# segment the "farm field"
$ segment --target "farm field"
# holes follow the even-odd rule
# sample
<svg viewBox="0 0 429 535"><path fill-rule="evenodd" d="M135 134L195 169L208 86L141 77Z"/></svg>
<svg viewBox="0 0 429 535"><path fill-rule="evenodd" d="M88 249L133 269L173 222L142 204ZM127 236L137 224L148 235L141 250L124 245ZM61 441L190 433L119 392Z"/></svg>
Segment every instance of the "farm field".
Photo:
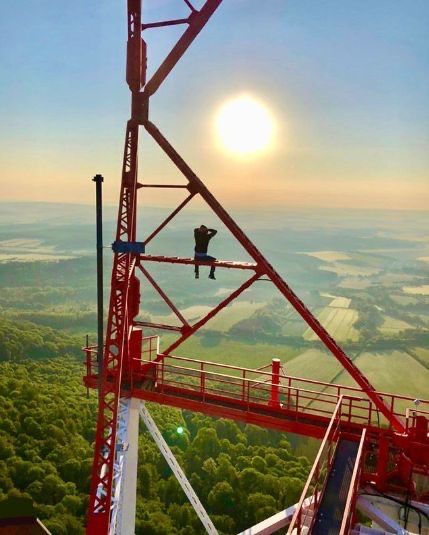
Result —
<svg viewBox="0 0 429 535"><path fill-rule="evenodd" d="M341 372L342 368L338 361L331 354L326 351L317 349L310 349L303 352L283 365L284 369L286 375L291 376L300 377L327 382L331 382L336 375Z"/></svg>
<svg viewBox="0 0 429 535"><path fill-rule="evenodd" d="M344 308L349 308L350 304L351 304L351 300L350 298L342 297L336 297L329 303L329 307Z"/></svg>
<svg viewBox="0 0 429 535"><path fill-rule="evenodd" d="M251 316L257 310L265 306L267 303L259 302L243 301L234 303L223 310L212 320L207 324L209 329L221 332L226 332L236 323ZM204 305L197 305L182 309L181 312L187 321L191 322L195 322L212 310L212 307ZM156 323L179 324L175 315L172 313L167 315L151 315L152 321Z"/></svg>
<svg viewBox="0 0 429 535"><path fill-rule="evenodd" d="M358 331L352 326L358 320L358 312L353 309L328 306L322 309L321 313L318 314L317 318L330 334L332 336L339 341L344 341L349 340L356 341L359 337ZM303 334L304 339L310 341L318 340L317 336L309 327Z"/></svg>
<svg viewBox="0 0 429 535"><path fill-rule="evenodd" d="M422 365L429 369L429 349L416 347L410 350L409 351L412 356L415 356ZM427 396L429 399L429 384L427 389L428 391Z"/></svg>
<svg viewBox="0 0 429 535"><path fill-rule="evenodd" d="M252 368L258 368L269 364L273 358L279 358L282 363L286 363L298 355L299 350L290 346L258 343L251 343L247 344L241 341L232 341L219 338L212 340L211 338L199 337L195 337L183 343L174 353L175 355L236 366ZM176 338L171 335L163 335L161 339L161 350L166 347Z"/></svg>
<svg viewBox="0 0 429 535"><path fill-rule="evenodd" d="M357 266L350 264L344 264L333 262L332 264L319 266L320 270L332 272L340 276L358 276L369 277L376 274L382 270L380 268L363 266Z"/></svg>
<svg viewBox="0 0 429 535"><path fill-rule="evenodd" d="M209 312L213 308L205 305L195 305L181 310L182 314L186 320L192 322L196 321ZM166 315L150 315L153 322L157 323L178 324L178 320L174 313Z"/></svg>
<svg viewBox="0 0 429 535"><path fill-rule="evenodd" d="M353 361L359 368L378 391L413 397L429 398L429 369L426 368L408 353L394 350L395 351L381 351L372 353L364 352ZM353 385L353 380L347 372L343 371L336 381L337 382L346 385Z"/></svg>
<svg viewBox="0 0 429 535"><path fill-rule="evenodd" d="M208 324L209 328L221 332L228 331L232 326L238 322L251 316L255 311L260 309L266 305L266 303L261 302L239 301L232 304L222 311Z"/></svg>
<svg viewBox="0 0 429 535"><path fill-rule="evenodd" d="M401 289L407 294L422 295L429 295L429 284L425 284L427 285L415 286L405 286Z"/></svg>
<svg viewBox="0 0 429 535"><path fill-rule="evenodd" d="M378 329L383 333L394 333L399 332L403 330L412 328L413 326L405 321L404 321L387 315L383 316L384 322Z"/></svg>

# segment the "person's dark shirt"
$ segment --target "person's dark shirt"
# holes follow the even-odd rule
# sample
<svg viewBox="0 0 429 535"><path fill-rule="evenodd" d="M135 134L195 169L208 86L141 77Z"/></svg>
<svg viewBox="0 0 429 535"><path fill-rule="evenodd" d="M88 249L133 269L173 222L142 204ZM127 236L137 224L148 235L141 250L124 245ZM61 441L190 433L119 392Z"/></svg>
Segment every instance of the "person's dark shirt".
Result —
<svg viewBox="0 0 429 535"><path fill-rule="evenodd" d="M208 247L209 242L213 236L218 232L214 229L210 229L205 233L200 231L199 228L194 229L195 247L195 253L207 253Z"/></svg>

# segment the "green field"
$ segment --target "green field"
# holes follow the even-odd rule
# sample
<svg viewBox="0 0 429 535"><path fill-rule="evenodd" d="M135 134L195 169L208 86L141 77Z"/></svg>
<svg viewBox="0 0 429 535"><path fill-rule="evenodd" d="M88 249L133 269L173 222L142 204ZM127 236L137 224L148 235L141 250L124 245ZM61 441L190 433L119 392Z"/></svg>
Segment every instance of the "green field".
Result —
<svg viewBox="0 0 429 535"><path fill-rule="evenodd" d="M232 304L222 311L212 320L211 320L209 325L211 329L222 332L228 331L232 326L240 321L249 317L257 310L261 309L267 303L244 301L239 301Z"/></svg>
<svg viewBox="0 0 429 535"><path fill-rule="evenodd" d="M243 367L255 369L270 363L273 358L279 358L282 363L286 363L295 357L299 353L298 349L289 346L258 343L251 343L247 344L240 341L234 341L217 338L199 336L191 339L183 343L174 353L175 355ZM174 338L170 335L162 336L161 343L161 350L169 345Z"/></svg>
<svg viewBox="0 0 429 535"><path fill-rule="evenodd" d="M423 366L429 369L429 349L425 348L417 348L419 347L409 350L410 354L416 358ZM427 388L428 392L426 396L427 397L429 398L429 387Z"/></svg>
<svg viewBox="0 0 429 535"><path fill-rule="evenodd" d="M429 398L429 369L425 368L422 364L406 352L394 351L382 351L375 353L361 353L354 362L358 367L366 376L376 389L380 391L414 397ZM336 382L347 385L353 385L353 381L347 372L343 371Z"/></svg>
<svg viewBox="0 0 429 535"><path fill-rule="evenodd" d="M326 351L315 349L310 349L298 355L284 365L285 374L288 375L327 382L330 382L342 369L338 361L330 354Z"/></svg>
<svg viewBox="0 0 429 535"><path fill-rule="evenodd" d="M358 312L353 309L328 306L322 309L322 311L317 315L317 319L334 338L341 342L347 340L356 341L359 337L358 331L352 326L358 320ZM318 336L309 328L305 331L303 336L305 340L312 341L318 340ZM336 298L335 301L342 298Z"/></svg>
<svg viewBox="0 0 429 535"><path fill-rule="evenodd" d="M320 271L321 270L333 272L339 276L358 276L369 277L379 272L381 270L378 268L364 266L360 266L349 264L343 264L334 262L326 266L319 266Z"/></svg>
<svg viewBox="0 0 429 535"><path fill-rule="evenodd" d="M384 323L381 325L379 329L382 333L386 333L386 334L399 332L414 327L405 321L395 318L388 316L383 316Z"/></svg>
<svg viewBox="0 0 429 535"><path fill-rule="evenodd" d="M230 305L220 312L210 321L208 325L211 330L215 330L221 332L226 332L236 323L251 316L257 310L267 304L262 302L239 301ZM179 310L187 321L194 323L211 311L212 307L205 305L195 305ZM166 315L151 315L152 321L156 323L175 324L179 323L174 313Z"/></svg>

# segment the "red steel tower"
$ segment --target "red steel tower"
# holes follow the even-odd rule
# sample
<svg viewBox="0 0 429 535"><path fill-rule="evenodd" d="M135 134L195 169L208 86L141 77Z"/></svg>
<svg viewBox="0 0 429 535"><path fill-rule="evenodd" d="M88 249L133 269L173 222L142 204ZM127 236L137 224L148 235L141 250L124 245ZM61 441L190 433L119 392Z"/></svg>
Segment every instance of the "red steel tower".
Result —
<svg viewBox="0 0 429 535"><path fill-rule="evenodd" d="M141 0L128 0L128 31L126 80L131 92L131 118L127 122L116 238L112 248L114 253L109 309L104 350L99 373L93 363L95 351L87 347L88 372L84 382L95 389L99 384L99 406L88 516L87 533L91 535L114 533L116 518L112 513L120 487L115 472L123 452L118 441L121 417L121 399L137 398L239 420L325 439L321 447L329 447L330 460L339 455L339 435L356 444L353 459L363 459L364 444L373 444L377 459L371 478L386 491L392 475L398 476L397 489L406 487L401 469L409 474L411 468L427 475L427 423L425 412L429 406L427 401L407 419L399 413L398 405L413 401L406 398L378 392L288 285L149 118L150 100L220 5L222 0L206 0L198 11L189 0L183 0L190 10L186 18L147 23L142 22ZM315 382L285 376L276 360L270 369L256 371L194 361L174 356L173 351L261 277L270 280L357 383L358 388L324 385L324 394L314 387ZM216 267L249 271L250 277L199 321L191 325L145 267L149 262L192 265L195 259L149 255L149 244L157 235L195 196L200 196L220 219L254 262L215 261ZM137 234L138 193L149 187L182 188L187 190L187 196L158 227L143 240ZM153 139L186 179L184 185L144 183L138 175L137 157L140 126ZM150 79L146 79L147 53L142 31L173 25L183 25L187 28ZM140 283L140 275L154 288L180 321L181 327L139 321ZM143 337L146 328L174 331L179 337L162 354L153 343L154 337ZM320 505L316 492L312 503L305 494L296 509L292 526L300 531L309 502L314 513ZM348 498L349 517L353 519L356 490L366 475L361 462L357 462ZM387 466L393 447L401 457L393 473ZM319 456L306 489L314 488L314 477L320 475ZM229 386L226 390L210 389L210 383L220 383L220 375ZM181 375L182 382L172 381L172 374ZM413 444L419 444L418 452L410 453ZM234 387L240 393L231 393Z"/></svg>

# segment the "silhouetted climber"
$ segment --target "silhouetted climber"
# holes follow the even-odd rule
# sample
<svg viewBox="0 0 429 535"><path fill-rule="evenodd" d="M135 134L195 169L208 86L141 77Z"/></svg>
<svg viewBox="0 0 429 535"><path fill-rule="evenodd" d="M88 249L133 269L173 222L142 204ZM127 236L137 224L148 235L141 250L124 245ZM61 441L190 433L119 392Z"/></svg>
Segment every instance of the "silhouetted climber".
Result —
<svg viewBox="0 0 429 535"><path fill-rule="evenodd" d="M211 262L217 259L207 254L209 242L217 233L217 231L213 229L209 229L204 225L202 225L198 228L194 229L195 247L195 255L193 259L205 262ZM209 278L215 280L215 267L216 266L212 265L210 271ZM195 267L195 278L198 279L199 277L199 266L196 262Z"/></svg>

